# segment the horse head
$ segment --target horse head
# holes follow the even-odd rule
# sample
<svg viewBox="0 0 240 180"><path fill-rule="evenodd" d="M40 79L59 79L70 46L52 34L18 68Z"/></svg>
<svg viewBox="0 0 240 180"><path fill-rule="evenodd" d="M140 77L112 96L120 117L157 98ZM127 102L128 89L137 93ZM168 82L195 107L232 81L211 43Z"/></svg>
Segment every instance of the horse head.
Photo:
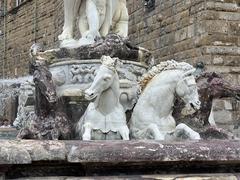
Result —
<svg viewBox="0 0 240 180"><path fill-rule="evenodd" d="M240 100L240 86L235 86L237 85L232 84L228 81L224 80L224 78L220 75L214 72L210 72L212 73L204 73L199 79L199 84L204 78L206 79L205 82L206 83L205 87L208 87L209 91L209 94L211 94L213 98L217 98L230 97L237 98L235 99Z"/></svg>
<svg viewBox="0 0 240 180"><path fill-rule="evenodd" d="M117 74L116 69L117 64L118 66L118 58L112 58L108 56L103 56L101 59L102 64L98 70L91 86L91 87L86 90L85 91L85 96L87 100L92 100L96 98L98 96L104 91L111 87L111 86L113 83Z"/></svg>
<svg viewBox="0 0 240 180"><path fill-rule="evenodd" d="M183 100L186 105L186 107L191 107L196 110L200 109L201 102L200 102L199 98L197 85L194 76L191 74L194 72L194 68L193 70L190 70L183 75L181 80L177 83L176 90L177 95Z"/></svg>
<svg viewBox="0 0 240 180"><path fill-rule="evenodd" d="M46 66L34 64L34 69L33 80L35 84L36 92L37 94L37 91L51 104L55 104L57 102L57 98L56 89L54 83L52 79L52 75L51 73Z"/></svg>

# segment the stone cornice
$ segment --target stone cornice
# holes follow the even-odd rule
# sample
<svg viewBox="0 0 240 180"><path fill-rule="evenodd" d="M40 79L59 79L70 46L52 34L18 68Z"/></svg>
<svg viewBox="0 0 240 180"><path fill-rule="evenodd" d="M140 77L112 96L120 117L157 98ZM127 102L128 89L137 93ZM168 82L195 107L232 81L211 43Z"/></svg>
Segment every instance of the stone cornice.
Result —
<svg viewBox="0 0 240 180"><path fill-rule="evenodd" d="M16 140L14 141L0 141L0 165L10 165L31 164L35 162L49 162L60 161L68 164L77 163L99 163L114 164L118 163L131 165L129 164L134 163L143 164L147 162L155 163L188 162L201 162L205 164L220 163L224 163L240 164L240 141L221 141L217 140L211 141L187 142L174 142L170 143L166 142L150 141L92 141L88 142L80 141L45 141L23 140L20 141Z"/></svg>

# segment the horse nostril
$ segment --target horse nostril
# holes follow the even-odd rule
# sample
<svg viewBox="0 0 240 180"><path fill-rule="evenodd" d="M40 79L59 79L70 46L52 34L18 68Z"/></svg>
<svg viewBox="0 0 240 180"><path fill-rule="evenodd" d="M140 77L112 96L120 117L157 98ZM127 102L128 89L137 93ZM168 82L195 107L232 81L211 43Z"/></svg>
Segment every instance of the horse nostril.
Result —
<svg viewBox="0 0 240 180"><path fill-rule="evenodd" d="M84 94L88 96L93 96L95 94L93 92L85 91L85 93Z"/></svg>
<svg viewBox="0 0 240 180"><path fill-rule="evenodd" d="M94 93L91 93L90 96L94 96Z"/></svg>
<svg viewBox="0 0 240 180"><path fill-rule="evenodd" d="M197 101L197 104L200 105L201 105L201 101Z"/></svg>
<svg viewBox="0 0 240 180"><path fill-rule="evenodd" d="M194 108L194 107L193 103L190 103L191 108L195 109Z"/></svg>

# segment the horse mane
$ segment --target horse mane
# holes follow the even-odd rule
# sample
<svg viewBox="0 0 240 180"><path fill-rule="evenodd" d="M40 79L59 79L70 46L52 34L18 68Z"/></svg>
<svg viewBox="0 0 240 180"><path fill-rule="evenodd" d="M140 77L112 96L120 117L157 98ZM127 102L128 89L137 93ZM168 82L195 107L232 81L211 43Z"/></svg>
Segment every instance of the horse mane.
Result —
<svg viewBox="0 0 240 180"><path fill-rule="evenodd" d="M177 69L179 70L188 71L195 68L193 66L187 63L183 62L178 62L174 60L167 60L169 61L160 62L158 65L154 66L146 73L141 77L139 83L142 90L144 90L147 85L151 80L153 78L160 73L167 70L173 70Z"/></svg>

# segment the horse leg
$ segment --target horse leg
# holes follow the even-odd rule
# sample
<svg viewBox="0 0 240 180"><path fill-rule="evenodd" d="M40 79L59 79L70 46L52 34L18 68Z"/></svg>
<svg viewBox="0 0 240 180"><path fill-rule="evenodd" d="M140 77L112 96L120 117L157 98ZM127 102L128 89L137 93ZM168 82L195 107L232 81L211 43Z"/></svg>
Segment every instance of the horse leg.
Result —
<svg viewBox="0 0 240 180"><path fill-rule="evenodd" d="M129 140L129 128L126 126L125 126L121 128L120 127L119 132L123 140Z"/></svg>
<svg viewBox="0 0 240 180"><path fill-rule="evenodd" d="M157 140L164 140L165 138L165 137L159 130L159 129L157 125L152 123L153 124L150 124L147 128L147 132L149 132L152 136L153 134L154 139Z"/></svg>
<svg viewBox="0 0 240 180"><path fill-rule="evenodd" d="M82 140L87 140L85 141L91 140L91 133L92 129L90 124L88 123L84 125L84 132L82 136Z"/></svg>
<svg viewBox="0 0 240 180"><path fill-rule="evenodd" d="M201 139L199 133L197 133L197 132L193 130L189 127L186 125L182 123L178 125L177 125L174 132L174 136L179 137L179 135L181 131L185 133L183 134L186 134L190 140L199 140Z"/></svg>

